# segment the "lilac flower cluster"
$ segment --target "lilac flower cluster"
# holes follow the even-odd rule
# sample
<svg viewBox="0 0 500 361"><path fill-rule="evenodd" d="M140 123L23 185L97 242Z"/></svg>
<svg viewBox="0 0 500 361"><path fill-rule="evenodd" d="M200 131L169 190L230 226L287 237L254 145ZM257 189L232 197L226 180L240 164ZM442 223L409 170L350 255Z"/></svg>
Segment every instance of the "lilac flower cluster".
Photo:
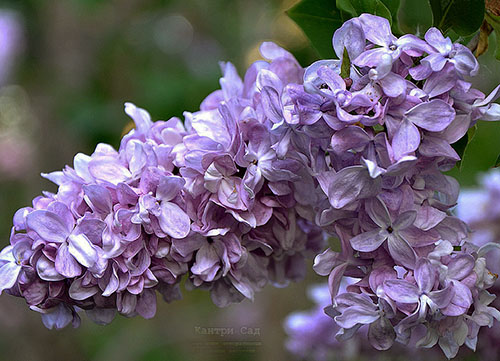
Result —
<svg viewBox="0 0 500 361"><path fill-rule="evenodd" d="M318 274L328 276L333 305L330 312L341 329L336 336L340 339L350 338L361 326L368 325L368 340L377 349L386 350L396 341L407 345L413 336L424 331L424 335L415 345L428 348L438 344L448 358L454 357L463 343L474 350L480 326L491 326L493 319L500 319L500 313L489 305L495 297L486 291L497 279L485 266L485 255L491 247L487 245L479 248L467 243L467 225L448 212L456 204L459 186L455 180L442 174L453 166L459 157L450 145L460 139L478 119L500 120L499 104L491 104L499 95L500 85L488 97L472 87L463 77L476 75L479 64L467 48L459 44L453 44L435 28L428 29L423 40L411 35L405 35L398 39L391 34L389 22L381 17L364 14L345 23L334 35L333 44L338 57L346 50L353 64L349 82L337 75L338 61L324 61L313 65L306 70L305 85L307 91L297 99L308 111L314 108L334 132L327 149L329 153L317 174L318 182L328 198L317 210L320 225L330 228L341 242L342 252L335 252L329 249L316 257L314 267ZM342 276L359 278L358 282L348 287L346 292L337 293Z"/></svg>
<svg viewBox="0 0 500 361"><path fill-rule="evenodd" d="M271 43L264 43L261 51L268 60L255 63L241 81L232 64L222 64L224 76L221 80L221 89L208 96L197 113L185 113L184 125L178 118L153 123L146 111L127 102L124 110L134 120L136 128L123 137L118 151L105 144L99 144L92 155L76 154L72 167L43 176L59 186L56 194L46 192L33 200L33 205L16 211L9 245L0 254L0 288L25 299L30 308L41 313L45 326L60 328L70 323L79 324L78 310L83 309L94 322L105 324L112 320L117 311L126 316L154 317L156 309L156 290L168 301L180 298L179 283L183 275L188 274L187 285L210 290L214 303L221 307L250 297L269 282L279 286L301 279L305 272L305 258L311 258L324 248L325 239L320 228L314 224L308 206L295 190L313 183L312 175L308 174L300 154L293 148L274 150L281 137L271 131L273 124L265 115L262 104L263 88L282 89L284 84L301 82L304 71L289 53Z"/></svg>
<svg viewBox="0 0 500 361"><path fill-rule="evenodd" d="M374 359L373 352L366 348L366 335L358 331L348 342L340 342L333 337L341 329L328 314L331 309L329 286L325 283L310 289L310 297L316 305L312 310L295 312L286 317L284 328L288 335L286 346L291 353L305 359L318 360L328 360L339 354L345 359ZM481 188L461 190L455 212L459 218L467 223L471 230L469 241L478 248L488 244L494 249L486 255L486 265L489 270L496 273L500 273L500 246L492 246L492 242L500 245L500 170L495 169L481 177ZM481 334L481 341L478 345L476 359L495 359L499 351L498 338L500 327L500 323L496 323L490 328L486 328ZM424 335L418 335L420 328L410 344L413 347L397 348L398 357L404 356L409 359L425 358L429 356L433 359L439 355L422 354L421 350L417 353L414 347L416 341ZM356 278L343 277L338 293L345 293L347 287L360 280ZM494 294L498 294L500 290L498 279L490 289ZM494 302L498 308L498 298Z"/></svg>
<svg viewBox="0 0 500 361"><path fill-rule="evenodd" d="M493 169L481 177L480 188L461 190L456 210L457 216L466 222L472 231L470 238L472 243L478 247L493 243L497 245L493 250L486 255L486 267L496 274L500 273L500 169ZM498 340L500 333L500 323L495 323L492 328L487 329L481 333L481 342L479 345L479 351L485 360L495 358L500 350ZM499 294L500 290L500 281L497 281L491 289L492 293ZM500 300L497 298L492 304L498 308Z"/></svg>
<svg viewBox="0 0 500 361"><path fill-rule="evenodd" d="M73 167L45 176L60 186L57 194L46 194L15 214L11 243L1 254L0 287L26 299L31 308L43 313L45 325L60 327L78 319L75 310L84 308L95 321L107 323L115 314L153 316L157 290L168 300L178 298L178 281L187 273L188 286L209 289L214 302L220 307L250 297L268 282L281 287L304 276L305 258L320 252L327 234L340 240L341 253L329 249L316 256L314 268L321 275L328 276L332 304L329 313L340 328L337 338L348 339L363 325L368 325L368 340L377 349L389 349L395 340L406 345L417 334L425 334L416 344L422 347L440 346L448 357L453 357L463 343L474 349L479 329L500 316L490 304L495 297L486 291L497 279L486 267L485 256L492 246L475 247L467 242L467 225L448 212L457 202L459 183L442 173L452 168L460 158L450 145L460 139L478 120L500 120L500 105L492 103L500 94L500 85L487 97L464 79L478 73L478 62L466 47L453 43L433 27L421 39L413 35L393 36L387 19L367 14L347 21L333 36L333 48L340 59L346 50L351 63L349 77L341 78L341 60L321 60L303 69L290 53L269 42L260 47L265 60L252 64L242 80L231 63L222 64L221 89L207 96L196 113L185 113L184 125L179 119L153 123L145 111L127 103L126 111L136 122L136 128L123 138L118 151L100 143L92 156L76 155ZM337 292L344 276L358 279L341 293Z"/></svg>
<svg viewBox="0 0 500 361"><path fill-rule="evenodd" d="M341 329L330 316L326 314L324 308L328 311L331 300L328 283L324 283L309 288L309 298L314 302L314 306L311 310L293 312L286 317L284 324L284 328L287 334L286 348L295 359L302 360L327 361L336 359L349 360L376 360L401 359L422 360L437 359L441 358L440 351L435 348L428 350L417 349L413 343L409 346L395 345L391 350L384 353L374 353L367 339L366 330L359 330L351 339L340 341L334 335ZM353 278L345 278L339 288L344 292L347 286L358 281Z"/></svg>

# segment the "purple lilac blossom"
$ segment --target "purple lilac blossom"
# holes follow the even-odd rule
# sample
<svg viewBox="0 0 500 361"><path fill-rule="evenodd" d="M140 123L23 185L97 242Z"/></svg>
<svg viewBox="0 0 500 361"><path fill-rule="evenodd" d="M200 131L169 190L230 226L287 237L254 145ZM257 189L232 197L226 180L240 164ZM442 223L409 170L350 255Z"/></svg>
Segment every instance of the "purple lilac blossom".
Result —
<svg viewBox="0 0 500 361"><path fill-rule="evenodd" d="M180 298L179 282L185 276L187 288L199 287L210 291L213 303L223 306L249 298L268 283L281 287L303 278L306 271L306 258L310 259L324 248L324 234L315 223L312 209L315 199L296 192L315 182L305 167L307 162L292 144L279 156L274 146L281 137L271 131L273 124L266 116L262 105L263 91L282 91L286 84L302 82L303 70L291 54L271 43L263 43L261 52L268 61L255 62L242 80L231 63L220 64L224 75L220 82L221 89L209 95L196 113L186 113L184 122L177 118L153 122L147 112L130 103L125 103L125 112L135 121L135 129L123 137L118 151L105 144L99 144L92 155L76 154L72 167L42 175L59 186L56 194L46 192L33 200L33 205L16 211L10 244L0 254L0 289L24 298L31 309L41 313L43 322L49 328L61 328L71 323L76 327L80 321L78 311L85 310L90 319L101 324L110 323L117 312L125 316L154 317L158 292L169 302Z"/></svg>
<svg viewBox="0 0 500 361"><path fill-rule="evenodd" d="M490 305L495 296L487 291L495 282L497 276L491 272L486 261L489 253L497 247L487 241L476 246L470 239L467 224L452 215L451 210L457 202L459 186L455 179L442 174L454 166L460 158L450 145L458 140L479 120L500 120L497 103L492 103L499 95L499 86L488 97L472 87L463 77L475 75L479 65L468 49L445 38L437 29L431 27L422 40L408 34L398 39L392 35L388 20L367 14L346 22L333 36L333 46L339 58L346 47L351 61L351 79L348 83L339 76L339 64L325 61L307 68L304 89L296 89L292 98L299 119L296 124L311 125L311 114L315 114L314 127L331 128L327 144L320 143L326 136L308 132L311 144L316 143L321 150L311 157L311 169L324 196L315 208L317 224L341 242L341 253L328 249L316 257L314 267L317 273L327 276L331 297L328 313L339 327L337 338L341 341L352 336L361 328L367 329L369 342L376 349L387 350L395 343L427 348L439 345L447 358L453 358L463 344L475 350L479 328L500 319L500 312ZM339 292L339 287L344 277L355 277L358 281Z"/></svg>
<svg viewBox="0 0 500 361"><path fill-rule="evenodd" d="M471 240L476 246L480 247L489 243L500 244L500 169L493 169L481 177L479 188L469 189L465 189L461 191L456 209L457 216L467 222L472 232L471 235ZM495 358L499 351L499 346L500 324L495 322L492 326L489 322L488 325L492 328L486 328L480 334L480 341L478 345L479 352L484 355L484 359L488 359ZM486 255L486 267L495 274L500 273L500 247L496 247ZM500 281L497 281L491 289L491 293L496 294L500 292ZM498 308L500 305L498 299L491 298L494 306ZM490 320L485 319L485 323Z"/></svg>
<svg viewBox="0 0 500 361"><path fill-rule="evenodd" d="M391 350L384 353L374 353L367 338L367 334L361 330L348 340L338 340L334 335L341 329L325 311L328 312L331 301L328 283L311 286L308 290L309 297L314 303L314 307L308 310L293 312L287 316L283 325L287 336L285 346L295 360L325 361L337 359L348 360L384 360L393 359L402 360L407 359L418 360L439 359L439 351L435 349L427 350L418 349L413 345L395 345ZM341 291L345 292L347 286L358 281L356 279L345 277L342 282Z"/></svg>
<svg viewBox="0 0 500 361"><path fill-rule="evenodd" d="M331 304L329 287L326 283L321 285L317 285L310 289L310 295L316 306L312 310L291 313L285 321L284 328L288 335L286 346L289 351L300 358L315 360L325 360L332 359L334 355L342 355L344 359L373 359L374 355L366 346L366 335L361 332L357 332L350 342L339 342L334 336L339 330L339 326L333 323L332 318L323 309ZM458 217L467 223L471 230L469 240L473 245L480 247L490 243L500 244L500 170L494 169L481 177L481 187L461 190L455 211ZM478 359L494 359L499 351L498 346L500 323L494 323L491 328L487 327L482 330L475 356ZM490 272L500 273L500 249L495 248L486 255L486 265ZM416 302L417 293L416 286L408 284L404 281L387 281L388 287L384 290L390 293L393 287L399 284L407 285L405 296ZM414 358L421 357L422 353L413 347L397 348L397 353L390 353L399 357ZM346 287L359 281L357 278L344 277L340 286L339 294L346 292ZM463 255L457 264L466 269L468 255ZM460 274L468 271L454 269L452 273L455 280L461 278ZM496 295L500 290L498 281L489 290ZM423 281L420 276L416 281L418 286ZM491 320L485 317L484 322L487 326ZM498 299L494 304L498 307ZM433 358L438 356L433 354ZM429 303L426 307L433 304Z"/></svg>
<svg viewBox="0 0 500 361"><path fill-rule="evenodd" d="M458 182L442 173L452 168L460 158L451 146L479 120L500 120L499 104L492 103L500 94L500 85L487 97L463 78L477 73L478 63L466 48L452 44L433 27L422 40L412 35L392 36L387 19L365 14L346 22L333 36L334 51L341 55L345 46L352 62L349 80L339 76L339 60L323 60L303 69L289 52L272 43L262 43L261 52L266 61L256 61L241 79L231 63L222 63L221 89L207 96L196 113L184 113L184 122L177 118L153 123L147 112L127 102L125 110L137 127L124 137L118 150L100 143L92 155L77 154L73 167L44 175L59 186L57 194L45 193L15 215L10 245L1 253L0 288L25 298L31 308L42 313L45 326L58 328L79 321L77 310L84 309L95 322L108 323L117 311L126 316L154 316L157 290L169 301L179 298L179 281L186 274L188 288L208 289L215 304L223 306L249 298L268 283L282 287L305 276L306 258L317 254L314 267L320 275L327 276L330 293L329 315L333 317L338 339L345 340L364 327L373 348L386 350L396 342L430 348L438 344L448 358L454 357L462 344L474 350L480 326L490 326L500 313L490 305L495 297L487 291L497 279L485 262L492 243L477 246L469 241L467 224L450 214L458 199ZM326 237L338 237L342 252L321 251ZM339 292L343 277L358 279Z"/></svg>

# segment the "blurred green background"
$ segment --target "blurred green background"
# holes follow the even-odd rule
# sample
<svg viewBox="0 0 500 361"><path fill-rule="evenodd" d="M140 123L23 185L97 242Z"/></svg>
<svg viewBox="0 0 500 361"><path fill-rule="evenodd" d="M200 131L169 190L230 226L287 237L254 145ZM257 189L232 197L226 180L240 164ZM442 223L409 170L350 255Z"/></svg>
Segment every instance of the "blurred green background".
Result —
<svg viewBox="0 0 500 361"><path fill-rule="evenodd" d="M105 142L117 147L123 131L131 125L123 110L123 102L130 101L150 111L153 119L166 119L172 116L181 116L184 110L195 111L205 96L219 87L219 60L234 62L242 75L247 66L259 57L258 46L264 40L273 40L293 52L304 67L318 58L304 36L284 12L297 1L289 0L86 0L5 0L0 3L0 10L10 9L16 12L20 27L15 59L11 60L9 76L2 80L0 91L0 222L1 245L8 245L12 216L17 209L26 205L43 190L56 191L55 186L40 177L39 173L62 169L77 152L91 153L97 143ZM29 311L22 300L4 295L0 296L0 360L290 360L283 346L285 336L282 326L283 319L291 311L312 306L305 296L306 284L323 281L310 270L307 281L282 289L268 288L257 296L253 304L248 301L222 310L212 305L208 294L201 291L185 292L185 300L171 304L159 303L157 315L153 320L117 318L111 325L104 327L95 325L84 318L81 328L50 332L44 328L37 313ZM462 169L450 172L465 186L474 186L478 173L485 171L494 163L500 149L500 124L481 123L464 159ZM420 1L407 0L403 5L401 20L403 30L423 33L431 20L430 13ZM490 51L481 57L482 71L474 81L475 86L488 94L500 80L500 67ZM199 334L197 327L234 327L233 337ZM241 327L260 328L260 335L241 334Z"/></svg>

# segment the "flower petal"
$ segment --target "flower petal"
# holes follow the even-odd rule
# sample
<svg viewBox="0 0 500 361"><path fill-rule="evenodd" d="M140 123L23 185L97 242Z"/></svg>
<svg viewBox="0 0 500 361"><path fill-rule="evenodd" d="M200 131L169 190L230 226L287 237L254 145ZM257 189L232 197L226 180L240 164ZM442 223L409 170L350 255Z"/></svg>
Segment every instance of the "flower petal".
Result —
<svg viewBox="0 0 500 361"><path fill-rule="evenodd" d="M90 241L84 234L79 234L77 235L71 234L69 238L69 247L68 247L70 254L74 256L77 261L82 265L88 268L92 267L97 261L97 252L94 245Z"/></svg>
<svg viewBox="0 0 500 361"><path fill-rule="evenodd" d="M27 226L38 234L43 239L49 242L61 243L65 241L70 232L67 226L59 216L53 212L42 210L35 210L26 217Z"/></svg>
<svg viewBox="0 0 500 361"><path fill-rule="evenodd" d="M189 234L190 230L190 219L188 215L176 204L171 202L167 202L163 201L161 204L161 214L159 218L158 218L161 229L170 236L177 239L184 238Z"/></svg>
<svg viewBox="0 0 500 361"><path fill-rule="evenodd" d="M71 254L69 251L67 243L63 243L59 248L56 255L55 264L55 268L59 274L67 278L73 278L78 276L82 274L82 269L77 261Z"/></svg>
<svg viewBox="0 0 500 361"><path fill-rule="evenodd" d="M21 270L21 265L13 262L8 262L0 267L0 295L3 290L12 288L15 284Z"/></svg>
<svg viewBox="0 0 500 361"><path fill-rule="evenodd" d="M357 306L353 306L348 308L340 315L335 317L335 321L339 326L347 329L353 327L357 324L371 324L380 317L377 311L370 310L363 307Z"/></svg>
<svg viewBox="0 0 500 361"><path fill-rule="evenodd" d="M379 248L386 239L387 239L388 233L384 232L379 229L378 229L362 233L351 239L350 242L353 248L353 249L364 252L371 252Z"/></svg>
<svg viewBox="0 0 500 361"><path fill-rule="evenodd" d="M419 291L416 285L412 284L407 281L401 280L388 280L384 282L384 290L387 295L392 299L397 302L404 303L417 303L419 300Z"/></svg>
<svg viewBox="0 0 500 361"><path fill-rule="evenodd" d="M393 345L396 335L394 328L391 323L386 317L381 317L370 325L368 331L368 339L370 343L375 349L380 350L387 350Z"/></svg>
<svg viewBox="0 0 500 361"><path fill-rule="evenodd" d="M413 269L415 265L416 259L416 254L412 247L408 243L407 241L398 236L395 236L394 233L388 236L388 246L389 252L395 261L408 268Z"/></svg>
<svg viewBox="0 0 500 361"><path fill-rule="evenodd" d="M443 131L452 121L455 117L455 110L447 103L439 99L435 99L428 102L421 103L415 106L406 112L405 117L410 121L421 128L435 132Z"/></svg>

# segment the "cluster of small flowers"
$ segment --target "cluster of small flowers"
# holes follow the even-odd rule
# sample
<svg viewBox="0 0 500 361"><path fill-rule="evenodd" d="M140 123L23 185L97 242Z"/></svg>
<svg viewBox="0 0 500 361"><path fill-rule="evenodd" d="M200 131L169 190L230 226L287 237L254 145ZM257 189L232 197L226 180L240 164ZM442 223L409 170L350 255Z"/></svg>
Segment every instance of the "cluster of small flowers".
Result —
<svg viewBox="0 0 500 361"><path fill-rule="evenodd" d="M416 349L413 344L409 346L396 344L391 350L383 353L374 353L367 339L366 330L361 329L350 339L342 341L336 340L335 335L340 329L333 319L325 313L324 309L331 304L331 300L328 283L311 286L308 290L308 296L314 303L314 307L308 310L293 312L286 317L284 327L287 337L285 344L286 349L297 359L303 360L326 361L337 359L348 360L386 360L391 359L404 360L409 359L417 361L421 360L438 359L441 355L439 349L433 348L428 350ZM348 285L358 281L352 278L344 278L340 288L344 292Z"/></svg>
<svg viewBox="0 0 500 361"><path fill-rule="evenodd" d="M341 328L337 335L338 340L351 338L361 326L368 325L368 340L377 350L389 349L395 341L408 345L418 335L422 335L415 346L429 348L438 344L448 358L454 357L463 344L474 350L480 326L492 326L494 319L500 319L500 312L489 306L495 297L487 291L498 277L487 270L485 255L494 246L489 243L479 248L467 241L467 225L448 211L456 204L459 187L457 181L442 174L454 165L459 157L450 145L460 139L477 120L500 120L500 105L492 103L500 94L500 85L487 98L463 78L477 74L479 64L469 50L460 44L454 44L435 28L428 29L423 40L412 35L393 37L388 20L363 13L360 17L348 21L334 34L333 43L337 56L342 57L345 48L352 63L350 79L342 79L338 74L339 61L321 61L306 69L304 92L295 98L301 119L309 119L316 113L333 131L317 180L329 199L317 211L320 226L331 228L341 242L341 253L329 249L316 257L314 267L317 273L327 276L333 304L327 312ZM345 292L339 293L338 289L343 276L358 278L357 282L348 286Z"/></svg>
<svg viewBox="0 0 500 361"><path fill-rule="evenodd" d="M302 193L313 181L312 175L308 174L301 158L294 148L274 150L280 138L270 130L272 125L262 111L261 90L271 85L278 88L292 82L301 82L303 71L292 55L270 42L262 45L262 53L270 62L260 61L251 66L242 82L232 64L222 64L224 76L221 80L221 89L208 96L197 113L185 113L184 125L178 118L153 123L146 111L127 102L124 110L135 122L136 128L123 137L118 151L105 144L99 144L92 155L76 154L73 166L43 176L58 185L57 194L47 193L34 199L32 207L23 208L16 212L9 246L0 253L0 289L24 298L32 309L42 313L42 320L47 327L61 328L72 322L76 326L81 321L76 310L83 309L93 321L103 324L110 322L117 312L126 316L140 315L146 318L154 317L156 309L156 290L168 301L180 298L179 283L184 274L188 274L188 286L209 289L215 305L222 306L248 298L269 282L279 286L301 279L306 271L305 257L310 258L325 248L325 238L320 228L314 224L308 195Z"/></svg>
<svg viewBox="0 0 500 361"><path fill-rule="evenodd" d="M102 143L91 156L76 155L73 167L45 176L60 186L57 194L46 194L15 214L10 246L1 253L0 287L25 298L31 307L43 313L46 325L59 327L77 319L75 307L86 310L95 321L107 323L115 314L153 316L156 289L168 300L178 298L178 284L182 274L188 274L189 286L210 289L213 301L221 306L250 297L268 282L282 286L303 276L306 257L320 251L326 233L338 237L343 248L340 254L329 249L315 257L315 271L328 277L332 304L328 312L339 326L338 339L349 339L362 325L369 325L368 338L375 349L388 349L396 340L404 344L424 330L417 346L430 347L438 343L449 358L455 355L462 343L474 349L480 326L490 325L499 313L489 305L495 297L486 291L497 278L487 270L484 256L493 246L476 247L467 242L467 226L448 212L458 199L458 182L444 175L460 158L450 145L460 139L477 120L500 120L500 105L492 103L500 94L500 85L487 98L463 78L477 74L478 62L466 47L453 43L433 27L420 39L414 35L393 36L387 19L367 14L347 21L333 36L333 48L340 59L346 51L351 63L349 78L341 78L341 60L320 60L304 70L288 52L271 43L263 43L261 53L268 61L254 62L241 81L232 65L224 63L220 89L205 98L198 112L185 114L184 124L178 119L153 123L146 112L127 103L126 111L136 122L136 129L124 137L118 152ZM359 279L339 294L339 286L344 276Z"/></svg>
<svg viewBox="0 0 500 361"><path fill-rule="evenodd" d="M309 288L309 295L315 305L313 309L291 313L285 320L284 327L288 335L286 346L289 351L301 358L321 361L332 359L334 355L342 355L344 359L374 359L373 353L366 346L366 334L359 332L352 338L344 342L340 342L333 336L341 329L324 311L325 306L329 311L331 302L329 287L326 283ZM494 169L481 178L481 188L461 190L455 211L458 217L467 223L472 232L469 238L470 242L479 247L483 246L489 243L500 243L500 170ZM499 352L498 339L500 323L495 323L492 328L488 328L481 335L481 341L477 349L479 359L494 359ZM500 248L491 250L486 256L486 265L489 270L496 273L500 273ZM422 354L425 359L429 354L416 353L413 347L397 350L399 358L404 355L409 359L415 359ZM359 279L344 277L338 292L343 293L349 285L356 283ZM498 281L490 289L495 295L500 292ZM499 306L497 298L494 305Z"/></svg>
<svg viewBox="0 0 500 361"><path fill-rule="evenodd" d="M474 189L469 189L461 190L456 210L457 216L468 224L472 232L470 236L471 242L478 247L486 245L490 243L500 244L500 169L494 169L485 174L481 179L481 187ZM480 336L481 340L478 349L483 359L495 359L500 351L498 340L500 332L500 323L495 323L492 328L487 329ZM500 247L497 247L486 254L486 264L488 269L495 274L500 274ZM500 294L500 281L498 281L491 287L491 293ZM496 298L493 303L495 307L500 308L500 299Z"/></svg>

